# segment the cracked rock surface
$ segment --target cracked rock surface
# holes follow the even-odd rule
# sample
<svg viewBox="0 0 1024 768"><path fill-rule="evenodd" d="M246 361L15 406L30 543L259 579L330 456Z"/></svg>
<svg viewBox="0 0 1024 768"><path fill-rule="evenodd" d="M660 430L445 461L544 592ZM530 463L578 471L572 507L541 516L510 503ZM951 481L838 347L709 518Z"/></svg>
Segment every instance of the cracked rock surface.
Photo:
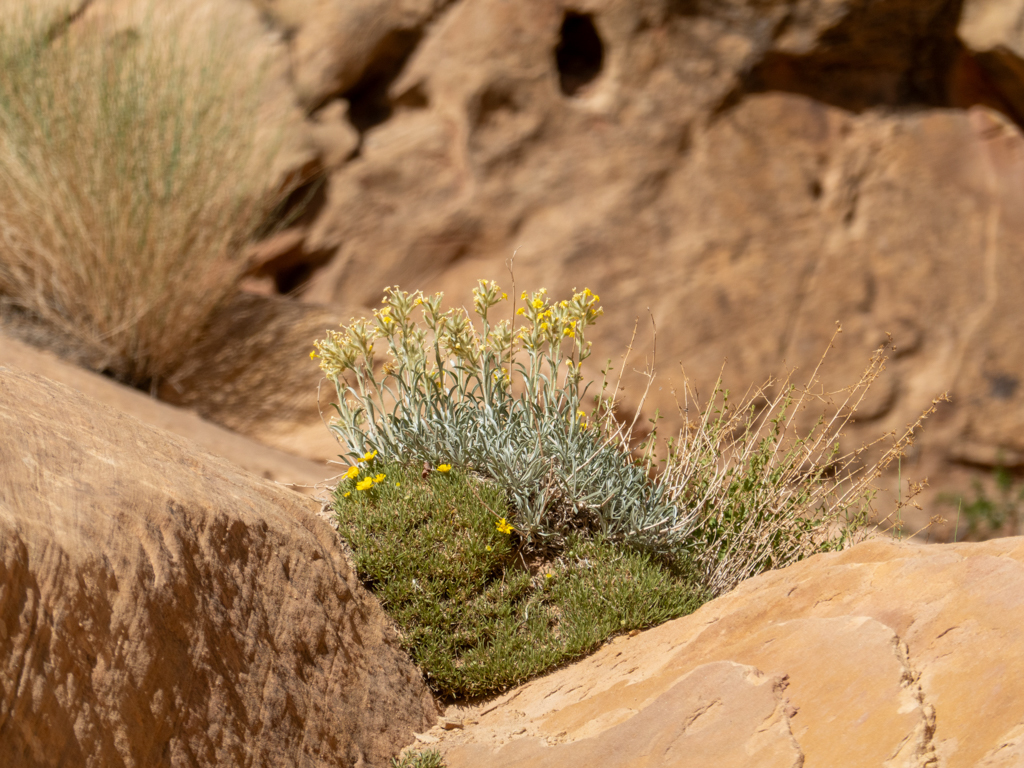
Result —
<svg viewBox="0 0 1024 768"><path fill-rule="evenodd" d="M445 717L466 723L461 731L430 730L419 742L441 749L450 768L540 766L790 766L946 768L1020 765L1024 750L1024 568L1024 537L980 543L924 547L881 540L866 542L844 552L814 557L784 570L755 577L691 615L632 637L619 637L590 658L474 707L450 707Z"/></svg>

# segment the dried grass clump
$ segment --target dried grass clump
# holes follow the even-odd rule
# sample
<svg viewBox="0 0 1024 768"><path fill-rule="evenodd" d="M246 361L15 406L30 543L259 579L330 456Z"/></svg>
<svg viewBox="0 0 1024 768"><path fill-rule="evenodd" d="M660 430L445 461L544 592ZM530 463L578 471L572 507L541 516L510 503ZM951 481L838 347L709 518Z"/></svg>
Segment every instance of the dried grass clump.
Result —
<svg viewBox="0 0 1024 768"><path fill-rule="evenodd" d="M0 303L82 347L94 364L133 384L151 384L172 374L182 363L216 307L234 290L242 268L241 251L268 206L267 172L274 147L257 139L255 115L261 69L232 44L230 28L196 32L184 16L147 14L139 24L117 30L82 28L28 13L0 20L0 201Z"/></svg>
<svg viewBox="0 0 1024 768"><path fill-rule="evenodd" d="M780 381L770 380L733 405L719 378L710 402L700 405L690 384L684 385L682 410L685 426L669 444L668 459L659 480L668 487L669 496L696 516L690 548L693 563L710 594L720 595L744 580L764 571L784 567L816 553L843 549L868 536L872 529L901 532L902 509L912 504L923 486L914 483L888 514L881 517L873 507L876 480L905 455L921 425L945 396L938 398L901 433L891 432L844 454L839 441L870 388L885 368L887 344L876 349L858 382L837 392L826 392L818 379L828 349L806 384L799 388L792 382L792 372ZM809 430L800 428L800 414L812 409L821 415ZM691 407L699 414L695 421L687 420Z"/></svg>

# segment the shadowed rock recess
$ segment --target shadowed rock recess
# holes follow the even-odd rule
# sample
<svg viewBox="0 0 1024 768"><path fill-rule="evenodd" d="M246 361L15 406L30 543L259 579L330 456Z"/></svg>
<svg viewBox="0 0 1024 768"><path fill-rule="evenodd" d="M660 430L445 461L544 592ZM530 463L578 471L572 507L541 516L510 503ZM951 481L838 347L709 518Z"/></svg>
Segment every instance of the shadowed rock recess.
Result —
<svg viewBox="0 0 1024 768"><path fill-rule="evenodd" d="M0 366L0 766L32 766L380 766L436 719L437 709L418 671L397 647L379 605L359 584L343 557L336 535L317 515L319 506L305 497L270 484L176 436L148 426L46 379Z"/></svg>
<svg viewBox="0 0 1024 768"><path fill-rule="evenodd" d="M479 706L449 708L445 720L462 722L464 730L446 731L439 726L419 738L444 752L448 768L555 768L669 766L676 768L797 768L801 766L938 768L1009 767L1024 764L1024 657L1024 537L983 543L923 547L879 541L866 542L842 553L816 556L786 569L756 577L690 615L630 638L620 637L590 658Z"/></svg>

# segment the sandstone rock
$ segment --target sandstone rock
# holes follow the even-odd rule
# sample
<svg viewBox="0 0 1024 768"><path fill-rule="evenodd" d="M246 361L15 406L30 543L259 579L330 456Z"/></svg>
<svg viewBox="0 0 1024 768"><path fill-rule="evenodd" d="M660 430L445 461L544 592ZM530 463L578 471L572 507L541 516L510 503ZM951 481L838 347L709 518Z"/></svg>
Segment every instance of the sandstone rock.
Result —
<svg viewBox="0 0 1024 768"><path fill-rule="evenodd" d="M317 363L309 358L315 340L323 337L327 328L335 328L350 316L340 309L293 302L277 296L263 297L243 294L236 297L214 316L205 338L192 350L191 360L174 379L165 383L160 392L161 399L193 410L202 417L279 450L319 462L336 460L342 450L324 423L335 413L330 406L335 397L333 386L324 380Z"/></svg>
<svg viewBox="0 0 1024 768"><path fill-rule="evenodd" d="M402 62L422 34L422 28L449 0L319 0L313 3L302 0L252 0L284 33L290 42L296 90L302 102L309 108L319 107L328 99L358 87L362 79L365 89L372 89L377 79Z"/></svg>
<svg viewBox="0 0 1024 768"><path fill-rule="evenodd" d="M277 488L190 444L39 377L0 367L0 693L0 764L12 766L219 765L284 766L346 765L385 766L396 750L436 720L436 708L417 670L396 646L379 605L361 588L342 555L335 533L316 516L317 505L293 492Z"/></svg>
<svg viewBox="0 0 1024 768"><path fill-rule="evenodd" d="M1024 714L1020 707L1024 639L1016 629L1024 619L1024 538L985 543L923 547L879 541L866 542L842 553L816 556L784 570L760 575L689 616L629 638L620 637L590 658L489 701L466 708L450 708L446 717L478 721L463 731L432 730L450 768L469 766L707 766L933 766L1016 765L1024 742Z"/></svg>
<svg viewBox="0 0 1024 768"><path fill-rule="evenodd" d="M855 445L907 424L944 389L953 395L901 468L915 477L946 475L964 443L979 444L991 455L1023 450L1024 391L1014 372L1023 356L1020 312L1012 305L1021 283L1019 163L1024 146L1009 87L984 72L982 46L1010 46L992 39L1014 2L967 5L961 21L953 4L941 2L831 3L637 3L597 0L567 9L550 3L460 0L424 29L423 38L388 87L389 118L364 130L360 151L330 176L324 207L310 227L306 248L337 255L312 278L304 297L311 302L375 306L382 285L445 291L460 304L478 277L509 283L506 263L515 251L516 285L566 292L585 283L601 294L607 314L595 331L595 361L620 358L640 317L635 369L655 355L647 310L658 323L657 366L663 378L646 403L668 417L667 432L678 423L674 395L680 364L706 394L726 359L726 385L740 391L792 366L811 372L839 320L844 328L825 378L826 387L852 384L871 350L893 332L898 351L847 437ZM626 381L626 410L634 407L641 383L637 375ZM588 25L597 49L580 43L578 29ZM963 39L979 41L965 53Z"/></svg>
<svg viewBox="0 0 1024 768"><path fill-rule="evenodd" d="M130 415L146 424L174 433L197 443L203 450L230 461L242 468L266 479L310 495L322 492L326 482L338 472L322 460L312 461L293 454L271 448L208 421L188 410L174 407L104 376L71 365L49 352L43 351L8 336L0 331L0 365L10 366L51 380L72 388L92 399ZM308 450L319 445L333 458L337 453L334 440L323 441L325 434L319 433L303 443ZM263 434L266 442L272 442L278 434Z"/></svg>

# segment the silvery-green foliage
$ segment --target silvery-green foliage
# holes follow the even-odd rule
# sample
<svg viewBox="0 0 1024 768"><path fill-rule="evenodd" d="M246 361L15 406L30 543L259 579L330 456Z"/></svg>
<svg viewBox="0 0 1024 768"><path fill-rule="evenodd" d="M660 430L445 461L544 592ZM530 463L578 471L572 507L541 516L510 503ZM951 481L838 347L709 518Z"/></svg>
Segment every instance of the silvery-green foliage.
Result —
<svg viewBox="0 0 1024 768"><path fill-rule="evenodd" d="M588 417L581 406L585 392L581 367L591 351L585 333L601 314L598 297L586 289L563 301L549 301L545 289L519 297L524 303L513 316L519 323L490 321L490 310L509 299L494 282L480 281L473 293L474 311L481 323L478 329L464 308L441 311L442 293L430 297L388 288L381 307L371 319L354 320L315 345L322 369L338 390L337 417L329 427L353 457L376 449L383 459L458 465L492 479L503 489L513 511L515 527L527 542L537 545L557 543L570 529L592 528L609 537L659 552L679 552L693 522L672 503L663 485L651 479L644 463L638 462L623 447L622 436L611 429L606 403L599 398L598 412ZM377 367L374 352L381 340L386 344L385 362Z"/></svg>

